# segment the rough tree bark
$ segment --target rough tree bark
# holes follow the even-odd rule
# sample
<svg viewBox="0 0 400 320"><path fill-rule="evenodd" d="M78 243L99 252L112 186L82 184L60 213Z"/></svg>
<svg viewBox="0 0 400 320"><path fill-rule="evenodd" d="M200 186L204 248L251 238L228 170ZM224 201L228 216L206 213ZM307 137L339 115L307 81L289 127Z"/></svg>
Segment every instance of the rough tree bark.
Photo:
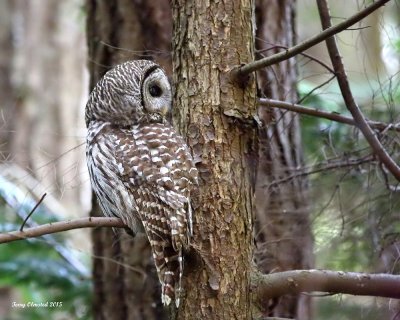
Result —
<svg viewBox="0 0 400 320"><path fill-rule="evenodd" d="M251 77L243 90L233 78L230 71L239 65L253 60L253 1L228 0L213 2L173 0L174 35L173 44L173 55L175 94L175 109L179 127L191 148L200 176L199 194L194 198L195 220L193 246L201 258L186 262L186 274L184 285L186 296L178 313L178 319L251 319L249 283L252 254L252 207L253 191L251 178L252 168L246 158L253 152L254 142L254 129L247 122L255 112L255 80Z"/></svg>
<svg viewBox="0 0 400 320"><path fill-rule="evenodd" d="M167 71L171 71L171 57L170 52L172 27L170 6L167 0L148 1L108 0L97 1L87 0L87 34L89 53L90 87L91 89L104 73L114 65L127 60L144 58L149 59L156 59ZM93 277L94 281L94 297L93 310L95 319L147 319L165 319L166 315L161 305L159 284L147 239L141 236L133 238L122 232L115 233L109 228L95 229L92 234L94 255ZM91 216L102 216L94 200Z"/></svg>
<svg viewBox="0 0 400 320"><path fill-rule="evenodd" d="M268 109L263 106L258 112L263 125L259 132L259 162L256 189L256 247L255 256L259 270L265 273L297 269L307 269L313 267L313 243L309 218L307 187L306 181L302 178L293 179L283 184L275 185L272 181L281 179L291 175L293 169L300 167L303 163L301 140L300 135L299 119L298 114L275 108ZM256 46L259 58L284 50L280 46L289 47L295 45L295 0L277 1L273 0L257 1L256 11L257 21L257 35ZM279 100L293 102L297 101L296 82L297 74L294 58L265 69L257 73L258 85L261 96ZM269 309L272 303L267 301L262 309L271 315L300 319L311 319L310 298L304 295L294 295L281 298L272 313Z"/></svg>

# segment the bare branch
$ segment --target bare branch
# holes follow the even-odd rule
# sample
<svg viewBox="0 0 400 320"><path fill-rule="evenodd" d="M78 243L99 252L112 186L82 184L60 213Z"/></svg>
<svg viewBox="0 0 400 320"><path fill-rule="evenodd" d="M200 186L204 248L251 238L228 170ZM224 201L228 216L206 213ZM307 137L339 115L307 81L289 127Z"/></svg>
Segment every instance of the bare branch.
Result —
<svg viewBox="0 0 400 320"><path fill-rule="evenodd" d="M338 169L342 169L348 167L353 167L368 163L374 160L374 158L370 156L367 156L362 158L356 159L346 159L338 161L329 162L329 161L322 163L316 165L309 168L304 168L298 172L280 179L274 180L268 184L262 185L262 188L269 188L273 186L285 183L300 177L307 176L318 173L330 170Z"/></svg>
<svg viewBox="0 0 400 320"><path fill-rule="evenodd" d="M370 5L342 22L325 30L314 36L284 51L256 61L243 65L236 71L240 79L241 78L250 73L260 69L283 61L295 56L296 55L319 43L324 41L328 38L342 31L358 22L385 4L391 0L379 0L374 2Z"/></svg>
<svg viewBox="0 0 400 320"><path fill-rule="evenodd" d="M371 274L347 272L319 270L293 270L265 275L258 273L252 274L252 291L256 293L257 298L262 300L266 299L294 293L319 291L319 292L342 293L357 295L365 295L394 298L400 298L400 276L385 274ZM57 222L26 229L25 231L17 231L0 234L0 243L4 243L24 239L41 236L42 235L80 228L93 227L126 227L119 218L92 217L67 221Z"/></svg>
<svg viewBox="0 0 400 320"><path fill-rule="evenodd" d="M314 108L305 107L301 105L282 101L265 98L259 98L259 105L265 107L272 107L282 109L299 113L311 116L318 117L330 120L341 123L352 125L356 126L356 124L353 118L341 115L338 113L333 112L329 112ZM382 122L372 121L366 120L369 126L380 131L388 130L392 130L400 132L400 125L396 124L395 125Z"/></svg>
<svg viewBox="0 0 400 320"><path fill-rule="evenodd" d="M29 238L38 237L43 235L65 231L74 229L83 228L106 227L112 227L121 228L125 227L125 225L120 218L102 217L89 217L87 218L82 218L73 220L63 221L41 225L36 227L28 228L23 231L15 231L7 233L0 233L0 243L5 243Z"/></svg>
<svg viewBox="0 0 400 320"><path fill-rule="evenodd" d="M337 79L346 106L352 115L357 126L363 134L365 138L379 159L399 182L400 180L400 168L390 156L382 145L372 129L371 128L354 99L350 88L342 59L336 43L335 37L326 38L326 43L328 51ZM331 26L331 19L327 2L326 0L317 0L318 8L323 29L328 30ZM372 4L377 4L385 1L377 1Z"/></svg>
<svg viewBox="0 0 400 320"><path fill-rule="evenodd" d="M303 52L299 53L299 54L319 64L331 73L334 74L334 70L327 64L318 58L309 54ZM274 44L274 45L270 47L265 49L257 50L256 52L261 54L264 52L276 49L276 48L281 49L287 50L290 48L286 46L278 45Z"/></svg>
<svg viewBox="0 0 400 320"><path fill-rule="evenodd" d="M252 290L255 294L256 299L263 300L281 296L287 294L294 294L304 292L327 292L335 294L339 293L357 295L393 298L400 299L400 276L388 274L373 274L337 271L319 270L297 270L274 273L266 275L257 272L252 275Z"/></svg>

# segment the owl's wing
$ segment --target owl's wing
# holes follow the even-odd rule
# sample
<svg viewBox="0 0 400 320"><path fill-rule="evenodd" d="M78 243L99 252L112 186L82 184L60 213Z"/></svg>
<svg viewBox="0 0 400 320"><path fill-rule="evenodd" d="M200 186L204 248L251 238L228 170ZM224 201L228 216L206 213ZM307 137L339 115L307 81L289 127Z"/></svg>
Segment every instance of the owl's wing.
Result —
<svg viewBox="0 0 400 320"><path fill-rule="evenodd" d="M125 182L129 187L138 187L146 185L158 193L159 198L167 205L177 209L185 203L190 196L190 192L197 183L197 171L193 163L189 150L182 138L175 131L172 127L159 124L154 124L131 130L123 130L116 132L111 136L115 150L114 158L116 159L121 180ZM168 191L175 195L171 199L168 195Z"/></svg>
<svg viewBox="0 0 400 320"><path fill-rule="evenodd" d="M139 213L144 224L147 223L160 234L173 235L172 243L180 247L180 243L186 244L188 239L188 233L191 229L192 220L190 206L190 192L197 181L197 171L194 166L191 156L186 145L181 137L170 126L159 124L152 124L135 129L121 131L113 135L115 149L115 157L121 180L133 196L139 208ZM180 239L175 239L175 231Z"/></svg>
<svg viewBox="0 0 400 320"><path fill-rule="evenodd" d="M197 171L194 166L189 151L182 138L177 135L172 127L161 124L153 124L134 128L130 130L117 130L109 135L110 143L113 147L114 166L118 171L118 178L123 184L136 206L136 214L139 216L151 244L155 263L162 286L162 299L167 305L174 296L178 305L183 269L183 262L182 247L188 246L192 220L189 195L192 187L197 181Z"/></svg>

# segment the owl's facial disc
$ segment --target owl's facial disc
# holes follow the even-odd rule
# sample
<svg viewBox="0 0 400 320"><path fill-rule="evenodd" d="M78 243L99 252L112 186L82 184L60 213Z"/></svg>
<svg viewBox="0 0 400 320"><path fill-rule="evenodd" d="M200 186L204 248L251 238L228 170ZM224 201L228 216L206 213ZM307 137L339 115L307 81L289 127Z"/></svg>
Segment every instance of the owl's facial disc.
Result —
<svg viewBox="0 0 400 320"><path fill-rule="evenodd" d="M167 77L161 69L157 68L148 75L145 79L143 83L142 89L142 93L143 105L147 112L148 113L152 113L159 114L164 117L165 117L171 108L172 97L171 96L171 88Z"/></svg>

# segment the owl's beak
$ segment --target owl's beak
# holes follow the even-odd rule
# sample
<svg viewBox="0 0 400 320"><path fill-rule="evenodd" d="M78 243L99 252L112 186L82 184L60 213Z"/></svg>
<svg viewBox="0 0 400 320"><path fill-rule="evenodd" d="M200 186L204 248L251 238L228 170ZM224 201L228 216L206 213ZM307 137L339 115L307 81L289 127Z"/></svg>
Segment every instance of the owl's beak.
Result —
<svg viewBox="0 0 400 320"><path fill-rule="evenodd" d="M163 105L160 111L161 115L164 117L168 114L170 107L167 105Z"/></svg>

